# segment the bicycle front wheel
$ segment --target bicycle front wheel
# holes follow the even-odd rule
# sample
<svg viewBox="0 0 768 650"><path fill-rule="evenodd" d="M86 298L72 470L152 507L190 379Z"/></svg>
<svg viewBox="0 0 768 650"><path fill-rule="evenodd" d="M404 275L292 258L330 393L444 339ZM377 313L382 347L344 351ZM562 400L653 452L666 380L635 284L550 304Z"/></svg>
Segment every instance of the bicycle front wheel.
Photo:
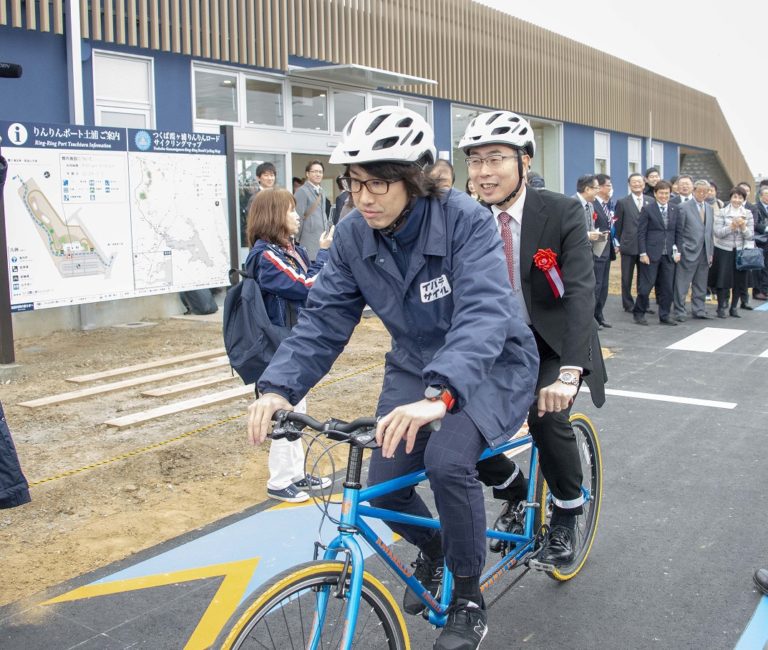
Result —
<svg viewBox="0 0 768 650"><path fill-rule="evenodd" d="M349 575L342 576L344 563L337 561L315 561L296 566L278 575L253 593L237 610L218 637L214 648L225 650L278 649L282 650L311 648L312 633L319 603L326 604L317 649L338 649L344 632L348 607ZM361 601L351 646L355 649L376 650L409 650L410 644L406 625L401 612L392 595L377 579L365 571L363 580ZM338 598L337 593L340 579L344 586Z"/></svg>
<svg viewBox="0 0 768 650"><path fill-rule="evenodd" d="M597 529L602 495L602 462L599 442L595 428L587 416L580 414L573 414L570 419L577 442L583 475L582 488L588 498L583 506L583 514L577 517L575 544L575 555L572 562L547 572L550 577L559 581L567 581L574 577L581 569L586 561L591 549ZM552 503L547 485L539 469L537 480L536 500L541 506L539 510L539 524L543 525L549 522L552 510Z"/></svg>

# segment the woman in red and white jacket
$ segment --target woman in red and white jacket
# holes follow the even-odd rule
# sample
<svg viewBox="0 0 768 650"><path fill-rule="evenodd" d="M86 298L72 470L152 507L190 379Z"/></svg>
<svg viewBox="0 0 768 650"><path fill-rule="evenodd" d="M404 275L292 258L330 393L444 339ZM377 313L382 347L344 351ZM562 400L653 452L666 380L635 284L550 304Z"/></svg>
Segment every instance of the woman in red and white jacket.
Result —
<svg viewBox="0 0 768 650"><path fill-rule="evenodd" d="M288 190L276 189L269 192L261 192L254 197L248 212L246 234L251 250L245 262L245 269L259 284L270 321L276 325L290 328L294 326L306 301L308 293L326 262L333 235L332 230L322 234L319 241L319 250L316 260L310 263L306 248L292 243L301 222L295 208L294 198ZM301 440L291 441L282 439L271 442L268 464L270 475L267 485L268 496L279 500L295 503L309 500L307 489L320 489L330 486L330 479L304 474L304 448ZM306 412L306 401L302 400L295 409L300 412Z"/></svg>

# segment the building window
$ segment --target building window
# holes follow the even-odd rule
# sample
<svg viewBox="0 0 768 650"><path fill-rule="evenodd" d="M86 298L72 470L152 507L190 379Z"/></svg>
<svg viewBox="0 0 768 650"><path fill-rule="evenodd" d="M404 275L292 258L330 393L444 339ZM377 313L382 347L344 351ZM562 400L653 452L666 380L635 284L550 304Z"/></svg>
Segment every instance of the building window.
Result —
<svg viewBox="0 0 768 650"><path fill-rule="evenodd" d="M428 102L409 100L403 99L402 103L403 107L411 110L422 116L430 125L432 122L430 111L430 103Z"/></svg>
<svg viewBox="0 0 768 650"><path fill-rule="evenodd" d="M664 144L661 142L651 142L651 155L650 166L655 167L658 169L660 177L664 179Z"/></svg>
<svg viewBox="0 0 768 650"><path fill-rule="evenodd" d="M642 142L640 138L628 137L628 174L642 173Z"/></svg>
<svg viewBox="0 0 768 650"><path fill-rule="evenodd" d="M96 125L128 128L154 128L154 96L153 63L151 58L120 54L94 50L93 57L94 102Z"/></svg>
<svg viewBox="0 0 768 650"><path fill-rule="evenodd" d="M399 105L399 100L397 97L386 95L371 95L371 107Z"/></svg>
<svg viewBox="0 0 768 650"><path fill-rule="evenodd" d="M610 134L603 132L595 132L594 137L595 163L594 161L594 173L599 174L610 174Z"/></svg>
<svg viewBox="0 0 768 650"><path fill-rule="evenodd" d="M327 93L325 89L321 89L294 85L292 89L292 110L293 128L321 131L328 131L327 103Z"/></svg>
<svg viewBox="0 0 768 650"><path fill-rule="evenodd" d="M219 122L238 123L238 98L237 75L223 72L195 69L194 77L195 117L200 120L214 120Z"/></svg>
<svg viewBox="0 0 768 650"><path fill-rule="evenodd" d="M283 84L279 82L274 82L251 78L246 78L245 83L246 112L248 124L271 126L284 126Z"/></svg>
<svg viewBox="0 0 768 650"><path fill-rule="evenodd" d="M341 91L334 91L333 95L334 113L334 131L341 132L349 120L356 114L365 109L365 95L363 94Z"/></svg>

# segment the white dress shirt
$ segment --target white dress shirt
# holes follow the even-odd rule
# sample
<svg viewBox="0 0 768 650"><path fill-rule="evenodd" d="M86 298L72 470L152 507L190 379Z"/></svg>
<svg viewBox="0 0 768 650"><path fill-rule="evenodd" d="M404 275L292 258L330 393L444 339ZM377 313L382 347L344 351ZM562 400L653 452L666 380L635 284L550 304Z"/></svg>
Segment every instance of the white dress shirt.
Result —
<svg viewBox="0 0 768 650"><path fill-rule="evenodd" d="M529 326L531 322L527 309L521 287L520 264L520 242L523 207L525 202L526 190L524 185L522 191L513 205L508 210L502 210L496 205L491 206L496 226L500 233L501 225L497 216L502 212L506 212L511 218L509 224L512 235L512 243L514 263L514 285L513 292L520 308L521 317Z"/></svg>

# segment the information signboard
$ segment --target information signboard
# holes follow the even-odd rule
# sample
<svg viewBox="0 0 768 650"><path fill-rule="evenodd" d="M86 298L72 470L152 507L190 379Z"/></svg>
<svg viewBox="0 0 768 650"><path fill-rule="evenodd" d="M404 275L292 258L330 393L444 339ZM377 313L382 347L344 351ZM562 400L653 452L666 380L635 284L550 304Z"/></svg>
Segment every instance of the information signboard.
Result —
<svg viewBox="0 0 768 650"><path fill-rule="evenodd" d="M10 167L4 192L11 303L12 312L227 285L230 264L225 143L223 135L0 121L3 151Z"/></svg>

